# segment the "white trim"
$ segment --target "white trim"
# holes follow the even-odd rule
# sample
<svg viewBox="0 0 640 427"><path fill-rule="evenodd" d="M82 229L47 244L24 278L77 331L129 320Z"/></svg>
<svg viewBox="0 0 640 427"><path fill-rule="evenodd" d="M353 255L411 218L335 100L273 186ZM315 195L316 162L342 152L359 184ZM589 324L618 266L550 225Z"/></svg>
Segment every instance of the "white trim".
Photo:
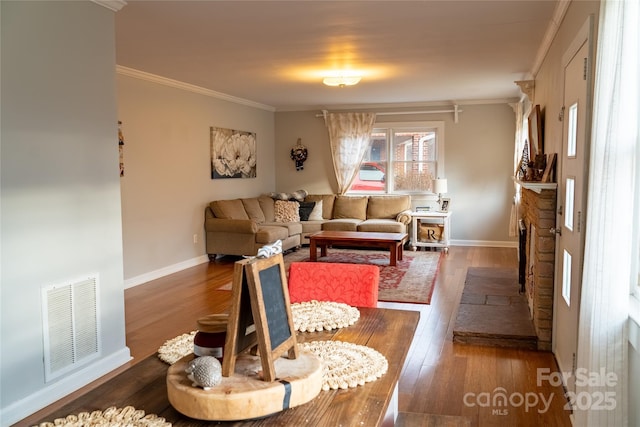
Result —
<svg viewBox="0 0 640 427"><path fill-rule="evenodd" d="M640 352L640 300L634 295L630 295L629 302L629 341L638 352Z"/></svg>
<svg viewBox="0 0 640 427"><path fill-rule="evenodd" d="M515 241L497 241L475 240L451 240L450 246L467 246L490 247L513 248L518 248L518 242L514 240Z"/></svg>
<svg viewBox="0 0 640 427"><path fill-rule="evenodd" d="M127 5L127 2L124 0L90 0L93 2L97 4L115 12L117 12Z"/></svg>
<svg viewBox="0 0 640 427"><path fill-rule="evenodd" d="M116 72L119 74L171 87L200 94L211 97L231 102L272 112L275 112L275 108L271 106L244 99L190 84L167 78L153 74L119 65L116 65Z"/></svg>
<svg viewBox="0 0 640 427"><path fill-rule="evenodd" d="M37 391L33 393L21 400L13 403L2 409L2 418L0 421L1 426L7 426L15 423L77 390L83 387L132 360L129 348L125 346L124 348L84 368L49 385L45 385Z"/></svg>
<svg viewBox="0 0 640 427"><path fill-rule="evenodd" d="M547 28L542 42L538 49L536 57L531 72L531 76L536 76L547 54L556 35L572 0L561 0L556 3L556 6L553 16Z"/></svg>
<svg viewBox="0 0 640 427"><path fill-rule="evenodd" d="M126 289L131 288L168 275L184 270L209 261L208 256L205 255L187 260L152 271L124 280L124 287Z"/></svg>

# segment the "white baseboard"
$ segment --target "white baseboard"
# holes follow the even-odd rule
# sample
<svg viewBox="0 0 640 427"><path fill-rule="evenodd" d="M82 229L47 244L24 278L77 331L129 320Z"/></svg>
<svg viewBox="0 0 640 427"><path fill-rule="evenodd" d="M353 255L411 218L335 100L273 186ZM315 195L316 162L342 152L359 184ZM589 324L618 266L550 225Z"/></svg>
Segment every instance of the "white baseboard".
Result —
<svg viewBox="0 0 640 427"><path fill-rule="evenodd" d="M490 247L518 248L518 241L493 241L471 240L451 240L451 246L467 246Z"/></svg>
<svg viewBox="0 0 640 427"><path fill-rule="evenodd" d="M127 279L125 279L124 284L125 289L131 288L148 282L183 270L210 261L207 255L197 257L187 260L140 275Z"/></svg>
<svg viewBox="0 0 640 427"><path fill-rule="evenodd" d="M4 427L11 425L23 419L75 391L94 381L126 363L131 360L130 350L127 346L120 350L85 367L77 372L67 376L58 381L49 385L44 385L42 389L2 409L2 413L0 421L0 425Z"/></svg>

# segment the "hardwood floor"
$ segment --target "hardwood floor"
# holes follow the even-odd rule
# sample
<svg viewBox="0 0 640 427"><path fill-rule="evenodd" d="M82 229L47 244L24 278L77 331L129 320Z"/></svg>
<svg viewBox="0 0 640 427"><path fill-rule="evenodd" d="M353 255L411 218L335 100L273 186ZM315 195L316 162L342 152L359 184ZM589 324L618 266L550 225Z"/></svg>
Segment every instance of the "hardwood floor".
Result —
<svg viewBox="0 0 640 427"><path fill-rule="evenodd" d="M382 307L420 311L421 317L399 384L399 410L406 413L400 419L403 426L469 425L478 427L504 425L513 426L571 426L568 411L563 409L565 402L562 387L553 387L539 376L558 370L553 355L545 352L456 344L452 343L452 331L468 267L517 267L516 249L506 248L451 247L448 254L443 253L434 293L430 305L414 304L380 303ZM133 357L130 366L155 353L166 340L196 328L196 320L203 315L225 311L229 304L230 292L218 289L231 281L233 264L237 258L224 257L213 262L197 266L125 291L126 339ZM115 372L27 418L19 425L27 425L43 420L64 404L80 396L115 374Z"/></svg>

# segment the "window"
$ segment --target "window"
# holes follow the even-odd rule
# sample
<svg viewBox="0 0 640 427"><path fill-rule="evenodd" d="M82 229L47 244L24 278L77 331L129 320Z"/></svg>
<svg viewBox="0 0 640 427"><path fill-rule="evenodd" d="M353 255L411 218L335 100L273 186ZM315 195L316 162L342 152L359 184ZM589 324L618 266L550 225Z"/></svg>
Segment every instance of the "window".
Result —
<svg viewBox="0 0 640 427"><path fill-rule="evenodd" d="M432 193L432 180L438 177L444 177L444 122L419 122L417 123L385 123L377 125L372 131L370 149L365 155L357 175L350 187L349 192L374 193L391 193L398 192L409 193L413 192Z"/></svg>

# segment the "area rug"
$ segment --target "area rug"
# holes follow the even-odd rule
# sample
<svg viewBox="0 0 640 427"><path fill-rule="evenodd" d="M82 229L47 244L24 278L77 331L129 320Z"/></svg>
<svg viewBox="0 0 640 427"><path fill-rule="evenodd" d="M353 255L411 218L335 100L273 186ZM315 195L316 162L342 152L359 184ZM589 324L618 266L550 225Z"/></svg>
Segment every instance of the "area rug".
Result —
<svg viewBox="0 0 640 427"><path fill-rule="evenodd" d="M373 264L380 268L379 301L429 304L434 290L435 281L438 271L441 252L433 252L421 251L415 252L403 251L403 260L397 261L397 266L389 266L389 251L342 249L329 248L326 257L318 257L317 262L350 263ZM286 270L291 262L309 262L309 248L303 248L297 251L287 254L284 258Z"/></svg>

